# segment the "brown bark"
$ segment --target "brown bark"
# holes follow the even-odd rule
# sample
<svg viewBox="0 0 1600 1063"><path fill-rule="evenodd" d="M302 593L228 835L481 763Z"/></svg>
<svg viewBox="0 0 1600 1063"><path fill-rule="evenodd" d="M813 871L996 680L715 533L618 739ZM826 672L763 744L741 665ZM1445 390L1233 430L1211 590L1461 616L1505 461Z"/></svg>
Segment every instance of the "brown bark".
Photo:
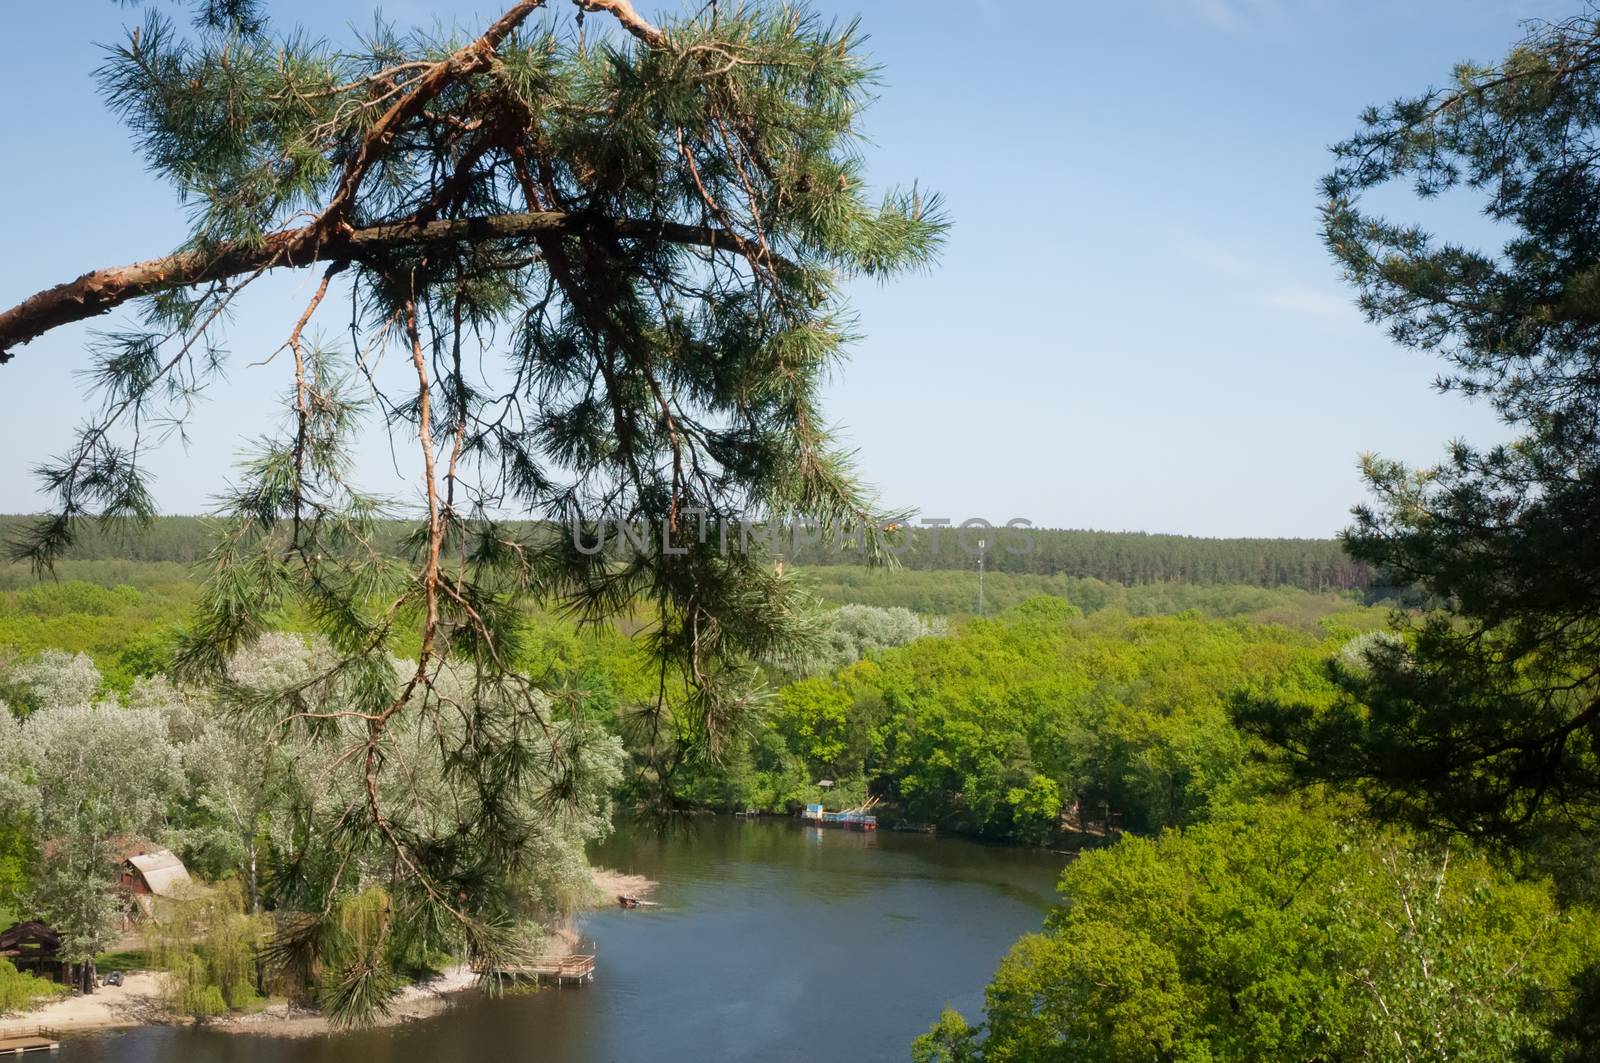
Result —
<svg viewBox="0 0 1600 1063"><path fill-rule="evenodd" d="M264 269L305 266L317 261L360 261L397 248L461 243L478 244L498 240L604 231L623 238L648 239L738 252L743 239L719 229L668 222L633 220L613 221L579 217L556 210L436 221L424 224L404 223L348 230L308 246L303 241L310 226L271 235L258 247L226 247L207 253L193 251L88 272L71 281L40 291L0 314L0 365L12 358L13 349L57 327L109 312L127 301L166 290L210 283Z"/></svg>
<svg viewBox="0 0 1600 1063"><path fill-rule="evenodd" d="M652 47L657 47L663 43L665 39L661 31L639 16L629 0L577 0L581 9L590 12L606 12L612 14L629 33Z"/></svg>

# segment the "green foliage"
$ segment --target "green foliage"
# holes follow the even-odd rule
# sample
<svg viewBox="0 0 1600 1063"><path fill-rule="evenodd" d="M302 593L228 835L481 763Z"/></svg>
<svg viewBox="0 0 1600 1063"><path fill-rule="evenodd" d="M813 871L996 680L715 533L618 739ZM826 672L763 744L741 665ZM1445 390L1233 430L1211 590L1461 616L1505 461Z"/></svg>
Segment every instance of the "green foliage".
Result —
<svg viewBox="0 0 1600 1063"><path fill-rule="evenodd" d="M1410 836L1354 821L1313 803L1257 803L1230 808L1203 824L1084 855L1062 875L1063 904L1050 915L1044 933L1026 937L1010 952L988 989L981 1032L950 1013L919 1041L920 1058L932 1061L1247 1061L1267 1059L1378 1060L1503 1060L1540 1045L1572 978L1600 941L1600 921L1590 911L1561 911L1548 881L1518 881L1462 849L1435 849Z"/></svg>
<svg viewBox="0 0 1600 1063"><path fill-rule="evenodd" d="M0 926L8 926L19 920L30 892L30 870L38 858L38 841L36 829L30 816L12 815L0 821Z"/></svg>
<svg viewBox="0 0 1600 1063"><path fill-rule="evenodd" d="M1369 568L1346 555L1338 540L1262 539L1210 539L1184 536L1039 528L1003 533L985 554L991 591L1018 596L1013 600L994 599L1001 609L1029 596L1057 592L1056 587L1083 586L1083 596L1119 597L1125 589L1157 585L1286 587L1312 592L1373 590ZM860 596L860 587L872 585L859 552L816 545L790 550L791 561L810 570L823 586L854 584L857 596L829 597L833 601L905 606L922 613L958 614L975 610L975 531L964 541L956 531L922 529L899 546L899 567L885 593L926 593L931 584L901 577L906 573L961 572L969 579L950 584L951 598L937 607L899 602L877 602ZM91 561L103 566L122 559L149 563L170 562L172 570L202 562L211 550L213 529L200 517L160 516L138 535L98 525L85 525L62 556L71 563L65 572L82 573ZM26 532L29 518L0 515L0 538L11 539ZM387 545L403 543L407 530L403 521L379 525L379 541ZM1072 599L1086 610L1102 607ZM0 589L6 586L5 570L0 568ZM1197 602L1160 611L1201 606ZM125 576L114 582L135 583Z"/></svg>
<svg viewBox="0 0 1600 1063"><path fill-rule="evenodd" d="M27 684L15 667L45 650L92 656L108 688L125 692L138 677L160 674L170 662L175 632L195 598L198 587L179 567L129 562L94 561L63 564L62 581L39 581L21 566L0 567L0 613L0 697L25 712L30 704L19 688Z"/></svg>
<svg viewBox="0 0 1600 1063"><path fill-rule="evenodd" d="M0 1015L26 1010L40 1003L68 992L68 988L27 973L19 972L9 960L0 957Z"/></svg>
<svg viewBox="0 0 1600 1063"><path fill-rule="evenodd" d="M975 1028L955 1009L946 1007L931 1028L913 1041L911 1052L913 1063L974 1063L981 1058L981 1030Z"/></svg>
<svg viewBox="0 0 1600 1063"><path fill-rule="evenodd" d="M380 887L370 887L340 900L334 919L326 925L320 945L320 960L330 968L332 976L321 981L321 1006L335 1022L342 1025L355 1025L371 1015L387 1013L391 996L400 985L390 962L391 933L394 914L389 895Z"/></svg>
<svg viewBox="0 0 1600 1063"><path fill-rule="evenodd" d="M248 1007L260 998L259 974L261 952L272 930L270 918L248 912L243 891L231 881L197 897L162 908L159 919L146 925L147 953L166 976L165 995L172 1014L203 1020Z"/></svg>
<svg viewBox="0 0 1600 1063"><path fill-rule="evenodd" d="M120 700L80 702L105 686L88 660L49 652L16 665L21 690L36 707L27 717L0 716L10 757L0 775L0 872L20 911L50 920L64 935L70 960L86 960L107 943L121 903L113 886L122 847L130 838L171 845L194 872L234 879L226 888L161 914L147 959L170 973L173 1008L199 1018L252 1005L257 988L257 955L272 925L249 913L275 908L300 938L279 951L280 959L305 961L272 967L284 991L326 1001L348 1019L442 953L492 947L469 939L450 923L402 913L380 951L350 952L365 924L341 906L392 871L393 850L386 842L345 829L349 810L367 799L363 783L338 770L340 753L361 732L351 723L344 740L321 745L296 728L275 730L255 716L235 712L213 692L177 689L165 680L138 680ZM561 917L589 899L584 846L608 829L608 792L618 784L618 745L592 723L536 718L541 705L521 704L522 723L560 728L577 751L565 786L569 808L544 802L546 764L528 769L536 784L504 810L527 831L514 855L474 850L460 824L477 816L476 807L455 789L440 741L456 739L449 729L422 734L401 723L405 767L383 777L379 793L395 830L449 832L457 848L427 853L429 873L451 868L457 888L476 887L484 914L507 939L537 935L536 924ZM257 641L228 665L231 698L259 689L295 688L308 711L339 703L340 691L325 675L328 652L302 636L275 634ZM456 704L465 700L458 675L435 679ZM329 921L300 921L332 897ZM319 844L327 835L339 839L331 856Z"/></svg>
<svg viewBox="0 0 1600 1063"><path fill-rule="evenodd" d="M150 970L155 967L155 958L149 950L138 948L102 953L96 956L95 961L97 971L103 973L115 971L126 972Z"/></svg>
<svg viewBox="0 0 1600 1063"><path fill-rule="evenodd" d="M1248 585L1169 582L1136 583L1129 585L1067 574L1044 575L990 572L985 577L986 611L996 614L1042 594L1064 599L1086 613L1117 611L1133 616L1151 616L1193 611L1209 616L1246 619L1313 630L1325 620L1363 611L1354 594L1310 591L1290 586L1261 587ZM905 608L917 614L959 617L977 612L977 580L975 571L870 568L862 565L835 564L798 570L808 590L826 603Z"/></svg>
<svg viewBox="0 0 1600 1063"><path fill-rule="evenodd" d="M678 803L785 811L814 800L866 799L870 786L887 795L894 776L882 773L887 735L883 649L889 649L894 672L928 671L918 686L950 685L948 702L976 704L984 684L1013 685L1012 677L1062 669L1059 645L1017 645L1012 654L980 659L948 647L927 646L914 659L893 651L896 644L947 629L941 620L925 621L905 610L849 603L822 616L814 646L768 673L780 685L790 669L835 671L779 687L758 708L763 721L730 738L715 761L699 762L693 744L693 707L676 688L668 691L666 711L688 717L662 728L667 740L652 752L650 731L639 726L639 706L654 705L661 693L661 671L646 642L627 633L648 621L628 614L616 623L575 629L569 620L535 610L522 616L515 641L516 667L583 718L625 736L632 752L630 796L660 798L660 772ZM1125 615L1152 617L1164 611L1193 611L1184 621L1208 632L1227 628L1201 619L1207 616L1298 629L1270 636L1312 652L1322 637L1346 638L1381 625L1386 614L1338 596L1318 596L1292 589L1155 585L1126 588L1062 579L1043 588L1074 599L1090 616L1080 635L1110 645L1143 630ZM186 855L197 868L215 876L246 867L245 853L254 851L248 806L214 769L235 760L216 746L224 737L214 733L184 756L198 804L184 822ZM1030 755L987 785L995 808L1016 808L1023 792L1044 793L1035 776L1053 780L1068 806L1082 795L1093 818L1109 805L1122 812L1147 799L1170 803L1171 787L1155 780L1139 784L1146 797L1131 797L1119 780L1114 795L1052 770L1037 770ZM805 575L838 580L821 588L828 594L873 596L901 586L912 599L940 581L955 589L968 574L828 567ZM1034 800L1028 825L978 824L933 807L918 812L952 826L1034 840L1044 836L1044 800ZM159 563L83 573L139 588L170 587ZM1185 739L1193 748L1184 756L1209 759L1176 721L1164 730L1147 725L1142 736L1123 729L1140 747ZM1320 694L1327 689L1307 656L1295 657L1296 682ZM1058 720L1066 710L1054 694L1036 692L1040 707L1025 710ZM169 597L170 614L151 617L157 631L181 614L187 591ZM1206 678L1224 694L1240 685L1225 667ZM1137 772L1162 772L1162 756L1145 752ZM1165 812L1139 814L1127 825L1166 822ZM1056 750L1078 740L1063 732L1048 739ZM1104 747L1100 723L1081 738ZM101 661L126 662L131 655L128 645ZM823 777L839 784L827 795L814 786ZM1061 626L1056 633L1064 646L1079 637ZM87 624L94 618L65 612L62 620ZM120 565L110 558L67 565ZM251 782L248 767L240 767L239 783ZM28 660L19 657L9 671L16 674ZM873 666L851 667L864 654ZM1175 752L1165 768L1182 768Z"/></svg>
<svg viewBox="0 0 1600 1063"><path fill-rule="evenodd" d="M179 785L178 754L169 736L166 713L151 703L124 706L113 700L89 700L101 686L100 677L88 660L51 652L25 668L36 708L23 719L0 714L0 747L9 751L0 768L0 819L31 832L20 844L28 859L26 896L35 911L61 934L63 957L72 962L88 961L112 939L119 903L114 889L122 846L128 838L151 837L161 832L165 812Z"/></svg>
<svg viewBox="0 0 1600 1063"><path fill-rule="evenodd" d="M838 682L812 679L789 684L778 693L771 721L789 749L821 770L837 773L848 747L846 730L854 700L850 689Z"/></svg>
<svg viewBox="0 0 1600 1063"><path fill-rule="evenodd" d="M1004 799L1011 808L1011 829L1014 837L1033 842L1042 842L1060 832L1062 810L1066 804L1057 781L1043 774L1035 774L1025 786L1011 788Z"/></svg>
<svg viewBox="0 0 1600 1063"><path fill-rule="evenodd" d="M1147 831L1203 819L1211 805L1258 786L1257 771L1247 761L1247 743L1229 721L1233 696L1272 691L1326 702L1334 690L1319 671L1330 641L1279 627L1183 616L1135 619L1109 612L1086 618L1058 599L1039 598L993 619L969 622L948 637L923 638L828 674L781 687L765 710L765 729L814 781L826 778L888 800L891 814L960 831L1038 842L1057 834L1075 803L1074 825L1103 826L1106 810L1116 812L1127 829ZM794 765L769 744L744 764L749 803L781 811L784 806L758 803L777 778L793 780ZM776 789L794 800L793 783ZM848 804L838 791L829 803Z"/></svg>
<svg viewBox="0 0 1600 1063"><path fill-rule="evenodd" d="M715 771L748 731L760 667L802 650L813 623L805 596L760 553L720 552L691 529L800 517L877 542L885 519L826 426L821 387L853 338L842 283L854 275L886 278L931 264L947 228L937 196L915 188L870 191L858 125L877 78L858 30L786 4L696 7L659 30L615 9L627 36L592 44L578 25L515 4L473 41L382 24L367 37L341 43L278 30L248 5L215 3L187 30L154 8L97 71L101 89L149 164L192 208L183 266L143 299L137 325L95 338L86 375L97 401L71 449L39 468L55 512L14 536L17 556L46 567L112 533L149 524L154 508L139 448L182 422L197 393L223 378L227 310L264 270L326 260L326 278L302 316L284 321L285 423L262 432L218 506L193 619L170 647L160 632L88 637L120 689L170 662L173 680L222 706L250 734L292 744L308 766L279 799L215 772L189 823L216 862L255 859L257 821L280 801L279 898L325 924L357 882L381 884L399 940L439 942L446 922L477 959L492 964L514 950L536 856L588 840L614 783L617 743L596 724L610 691L570 700L521 668L527 614L546 609L593 622L642 617L654 696L619 703L638 796L669 804L687 777ZM413 444L424 512L355 487L349 457L373 424ZM83 585L51 592L17 591L24 654L51 634L45 607L108 618L138 605L138 594ZM368 953L333 963L324 1002L340 1019L371 1015L392 986L387 967ZM253 682L240 677L239 658L285 627L315 635L316 666ZM356 350L342 353L304 333L334 281ZM604 556L583 550L584 538L623 524L663 530L632 550ZM405 374L369 374L370 355L396 346ZM196 750L193 774L232 755Z"/></svg>
<svg viewBox="0 0 1600 1063"><path fill-rule="evenodd" d="M910 571L961 570L974 572L977 539L986 536L985 567L990 577L1000 577L1002 587L1009 577L1035 576L1126 587L1159 584L1230 585L1264 588L1294 587L1311 592L1366 590L1372 583L1371 569L1347 555L1337 540L1279 539L1215 539L1174 535L1039 528L997 529L910 528L899 535L894 551L900 564ZM792 560L806 567L860 566L861 555L825 542L791 550ZM932 610L916 605L917 611L966 612L976 607L972 596L952 608Z"/></svg>
<svg viewBox="0 0 1600 1063"><path fill-rule="evenodd" d="M898 607L882 608L856 604L846 604L824 615L822 630L810 655L798 663L795 670L804 675L814 675L838 669L882 650L902 645L930 635L943 633L947 626L943 620L927 621L906 609Z"/></svg>

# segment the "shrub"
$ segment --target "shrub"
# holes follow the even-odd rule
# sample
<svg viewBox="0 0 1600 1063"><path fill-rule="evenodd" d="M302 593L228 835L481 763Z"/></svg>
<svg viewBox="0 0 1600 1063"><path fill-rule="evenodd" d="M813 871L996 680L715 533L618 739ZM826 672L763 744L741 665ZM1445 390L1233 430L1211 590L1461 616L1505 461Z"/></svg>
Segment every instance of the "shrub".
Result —
<svg viewBox="0 0 1600 1063"><path fill-rule="evenodd" d="M66 994L67 988L30 974L21 972L8 960L0 959L0 1014L24 1010L46 998Z"/></svg>

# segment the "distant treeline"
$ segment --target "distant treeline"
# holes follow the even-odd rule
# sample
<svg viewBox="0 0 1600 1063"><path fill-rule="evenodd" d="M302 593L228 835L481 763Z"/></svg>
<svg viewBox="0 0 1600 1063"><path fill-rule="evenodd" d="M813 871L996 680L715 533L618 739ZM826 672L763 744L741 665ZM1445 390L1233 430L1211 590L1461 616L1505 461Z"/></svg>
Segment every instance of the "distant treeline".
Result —
<svg viewBox="0 0 1600 1063"><path fill-rule="evenodd" d="M1376 603L1392 597L1378 590L1315 592L1292 586L1264 587L1243 584L1149 583L1125 585L1089 578L989 572L984 579L984 611L994 615L1042 595L1066 600L1088 615L1111 609L1135 617L1170 615L1192 611L1211 618L1239 618L1309 630L1330 613L1354 608L1358 602ZM828 605L856 604L883 608L902 607L918 614L955 617L978 613L978 578L972 570L917 571L837 564L793 569L813 596Z"/></svg>
<svg viewBox="0 0 1600 1063"><path fill-rule="evenodd" d="M1128 586L1162 583L1184 583L1210 585L1292 586L1311 591L1366 589L1373 582L1371 569L1347 556L1337 539L1203 538L1163 534L1050 529L918 529L900 556L901 564L913 570L976 569L978 542L983 539L985 570L1019 575L1062 576ZM825 547L811 547L795 553L795 561L807 565L860 564L859 554Z"/></svg>
<svg viewBox="0 0 1600 1063"><path fill-rule="evenodd" d="M898 559L905 568L919 571L976 569L978 541L983 539L985 570L1008 574L1097 580L1123 586L1169 583L1271 587L1291 586L1310 591L1367 590L1374 580L1369 567L1348 557L1337 539L1204 538L1159 534L1047 529L901 529ZM196 517L164 517L143 531L86 526L67 558L78 560L125 560L194 563L204 558L212 545L208 522ZM850 542L798 545L786 537L783 548L790 561L804 566L859 565L863 560ZM11 541L31 518L0 516L0 535ZM400 543L402 525L395 523L394 543ZM613 529L612 543L621 541Z"/></svg>

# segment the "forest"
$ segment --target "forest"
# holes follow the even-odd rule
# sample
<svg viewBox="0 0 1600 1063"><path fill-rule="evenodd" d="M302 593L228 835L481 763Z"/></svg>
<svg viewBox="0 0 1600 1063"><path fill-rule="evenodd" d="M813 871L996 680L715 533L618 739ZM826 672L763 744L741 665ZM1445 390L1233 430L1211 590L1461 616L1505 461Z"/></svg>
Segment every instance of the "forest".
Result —
<svg viewBox="0 0 1600 1063"><path fill-rule="evenodd" d="M1482 402L1511 440L1481 448L1456 439L1426 468L1369 453L1360 462L1367 495L1338 539L1207 539L1155 534L995 527L979 562L967 538L887 508L824 408L829 381L858 339L849 291L937 268L955 225L948 201L919 181L889 185L861 147L880 80L858 25L779 3L693 5L658 25L627 0L579 0L571 18L544 18L542 0L506 0L493 22L322 39L274 22L270 0L154 4L102 58L95 83L151 175L183 203L187 238L159 257L89 269L0 310L0 368L41 351L33 341L115 310L83 351L84 418L35 472L47 511L2 521L11 559L0 573L0 921L47 920L79 994L134 961L160 972L166 1015L199 1024L290 1000L344 1028L382 1022L413 983L453 965L501 989L598 897L589 859L623 812L660 825L716 812L787 816L810 804L873 812L885 826L1060 857L1059 900L998 964L978 1010L945 1010L906 1049L918 1063L1506 1060L1569 1063L1600 1058L1600 516L1600 11L1537 24L1497 63L1457 65L1444 86L1366 109L1324 162L1319 233L1360 313L1400 348L1438 364L1437 387ZM282 416L255 432L205 518L159 518L149 450L182 436L200 395L230 387L228 326L260 277L288 272L304 281L258 367L277 374ZM198 888L149 901L142 948L130 959L125 868L151 844L181 857ZM705 528L803 525L851 552L782 542L731 551ZM1479 251L1421 205L1471 199L1505 243ZM65 991L0 957L0 1010L23 1010ZM352 457L369 437L386 443L408 500L373 494ZM617 550L589 548L612 525Z"/></svg>
<svg viewBox="0 0 1600 1063"><path fill-rule="evenodd" d="M593 729L585 745L588 814L540 823L536 862L507 894L507 915L533 935L584 902L583 844L601 834L612 806L793 814L805 803L877 803L882 821L1028 844L1095 845L1122 832L1145 834L1193 823L1262 789L1261 773L1228 713L1233 696L1327 697L1319 662L1342 644L1382 627L1388 614L1350 594L1186 584L1112 585L1086 579L1063 585L1071 594L1034 594L988 618L855 602L825 567L812 587L808 637L762 664L760 700L715 757L696 746L692 697L668 695L661 718L645 719L660 679L633 620L587 627L555 614L530 612L518 621L516 666L538 684L565 727ZM226 694L169 681L204 589L177 561L103 557L59 562L57 578L40 579L21 565L6 569L0 597L0 700L9 706L6 746L32 752L7 768L12 826L0 855L0 917L44 907L85 962L107 949L111 891L85 890L62 860L94 861L92 848L129 835L165 840L204 880L238 882L234 909L218 906L215 919L257 918L237 949L266 948L258 913L295 909L329 886L298 846L299 831L326 830L349 800L319 746L242 730L228 701L288 683L311 706L340 698L313 615L291 611L229 663ZM867 572L862 581L877 592L971 594L972 572ZM385 963L399 972L440 962L439 941L398 935L383 942ZM271 989L319 995L336 1015L344 1004L328 985L248 982L212 988L250 1001ZM90 751L105 761L74 761L75 777L53 776L67 749ZM192 963L203 983L186 991L197 1001L217 960L204 947ZM404 783L416 789L424 771L445 787L445 765L415 765ZM60 836L83 837L90 853L44 845ZM80 887L57 896L53 882ZM253 749L272 750L263 767Z"/></svg>
<svg viewBox="0 0 1600 1063"><path fill-rule="evenodd" d="M1032 528L990 530L907 526L906 536L894 546L896 565L912 571L974 570L979 537L989 535L985 567L992 574L1095 581L1127 587L1145 584L1291 586L1314 592L1333 590L1368 590L1374 583L1371 567L1348 557L1336 539L1217 539L1129 532L1103 532ZM61 555L66 561L124 560L194 564L205 558L214 544L210 528L203 518L163 516L131 535L129 529L87 525ZM864 568L865 560L849 538L841 537L826 544L805 543L785 554L796 565ZM0 535L12 540L29 525L28 517L0 514ZM381 526L379 537L394 546L409 530L400 521ZM526 535L534 526L509 522L507 527ZM1057 593L1046 583L1036 593ZM552 534L568 534L558 527Z"/></svg>
<svg viewBox="0 0 1600 1063"><path fill-rule="evenodd" d="M660 680L631 623L583 627L557 615L530 613L519 622L519 663L576 726L588 726L589 813L548 824L504 910L530 942L586 900L584 844L603 835L612 808L788 814L813 801L846 807L872 800L882 823L1084 851L1061 884L1070 902L1011 954L995 979L984 1034L951 1011L916 1046L923 1059L1037 1058L1042 1045L1071 1044L1087 1058L1143 1058L1146 1044L1240 1060L1301 1055L1336 1034L1351 1058L1384 1058L1386 1038L1425 1015L1453 1059L1481 1040L1559 1048L1564 993L1600 939L1600 917L1548 878L1512 875L1461 841L1441 846L1402 828L1367 834L1358 803L1321 788L1285 797L1289 766L1247 721L1252 704L1337 705L1346 677L1385 644L1393 613L1353 595L1243 586L1064 584L1069 593L1031 595L984 618L848 600L853 586L827 567L795 574L811 583L813 629L802 653L777 655L763 666L761 700L715 758L694 747L693 700L673 695L652 727L641 716ZM271 954L272 913L293 910L329 887L296 839L350 801L316 742L271 744L265 775L255 753L268 736L241 732L222 700L167 681L202 588L176 561L64 560L59 579L42 580L14 565L0 594L0 698L10 706L8 744L34 753L8 770L12 828L0 841L0 917L43 904L83 956L108 961L108 891L55 892L68 852L42 846L45 837L143 835L166 840L204 880L236 884L210 905L205 943L161 945L176 980L173 1008L200 1018L255 1007L283 993L355 1016L338 980L239 977L241 958ZM348 895L337 934L313 944L332 970L381 958L376 994L448 961L442 940L402 926L362 940L363 906L383 903L371 890ZM289 615L229 666L242 690L315 677L327 664L311 617ZM862 571L860 587L872 596L971 593L971 572ZM1396 954L1384 933L1396 918L1418 918L1417 938ZM97 751L73 779L52 774L67 747ZM442 766L414 765L406 786L447 786ZM74 800L89 791L102 795L94 823ZM1379 1005L1398 996L1410 1010L1386 1014ZM1494 976L1506 965L1522 972L1510 983ZM1316 1018L1285 1025L1284 1010Z"/></svg>

